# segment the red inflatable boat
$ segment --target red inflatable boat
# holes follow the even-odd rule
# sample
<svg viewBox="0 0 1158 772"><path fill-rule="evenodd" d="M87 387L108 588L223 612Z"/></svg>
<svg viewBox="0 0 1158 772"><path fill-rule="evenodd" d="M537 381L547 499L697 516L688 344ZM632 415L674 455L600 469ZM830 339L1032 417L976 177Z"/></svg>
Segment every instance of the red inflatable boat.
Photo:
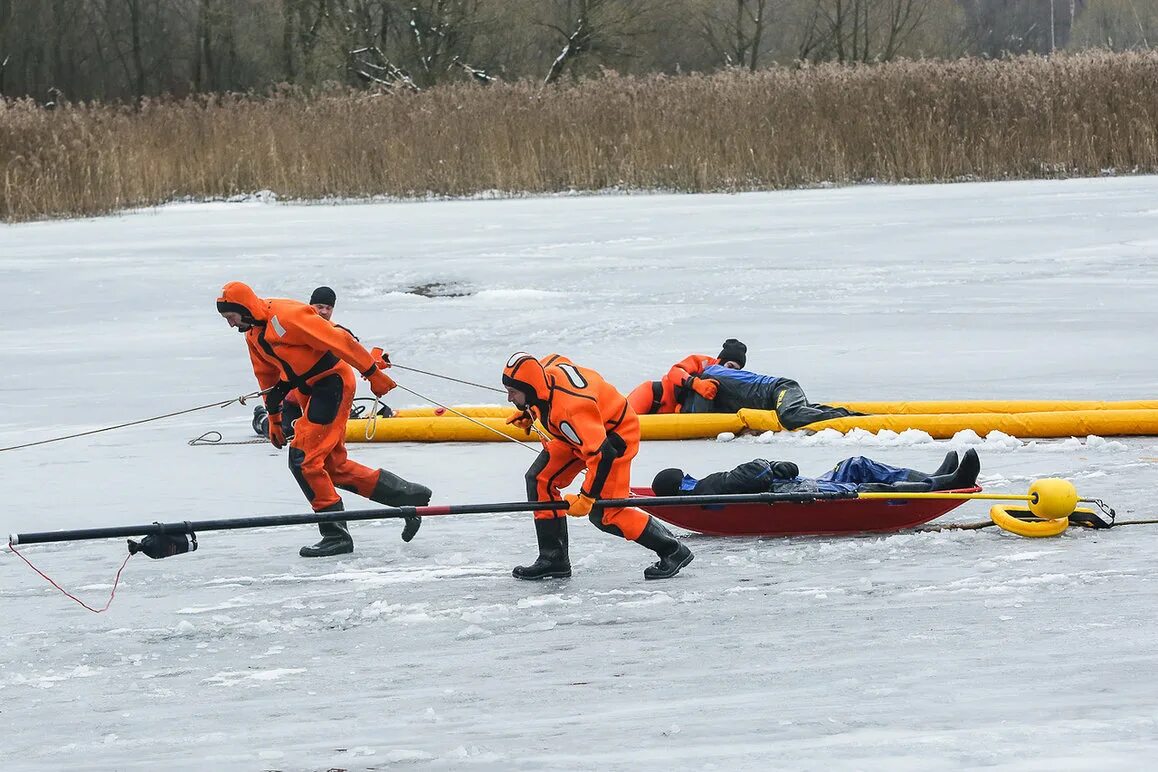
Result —
<svg viewBox="0 0 1158 772"><path fill-rule="evenodd" d="M637 506L665 522L693 532L717 536L769 536L842 535L895 532L927 523L959 507L965 500L919 499L823 499L806 502L789 502L648 507L646 499L655 495L650 488L631 488L634 495L640 498ZM975 493L982 489L974 487L944 493Z"/></svg>

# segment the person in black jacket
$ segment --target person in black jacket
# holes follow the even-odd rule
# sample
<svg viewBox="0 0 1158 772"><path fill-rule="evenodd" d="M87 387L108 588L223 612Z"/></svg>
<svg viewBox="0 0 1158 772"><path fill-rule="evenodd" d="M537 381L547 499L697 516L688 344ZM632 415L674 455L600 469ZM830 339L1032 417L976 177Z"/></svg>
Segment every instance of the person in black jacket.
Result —
<svg viewBox="0 0 1158 772"><path fill-rule="evenodd" d="M652 490L657 496L737 494L770 492L787 493L921 492L975 488L980 469L979 458L975 449L969 449L959 458L956 451L950 451L936 471L928 473L881 463L863 456L856 456L841 461L831 470L816 478L802 477L796 464L789 461L772 461L758 459L742 464L727 472L717 472L698 479L686 474L680 468L670 468L657 473L652 484Z"/></svg>
<svg viewBox="0 0 1158 772"><path fill-rule="evenodd" d="M794 430L816 422L845 417L864 415L848 409L810 402L797 381L783 377L766 375L746 370L712 365L704 368L699 375L700 379L715 383L715 395L710 399L697 391L688 391L682 395L681 413L732 413L745 408L775 411L781 424L785 429Z"/></svg>

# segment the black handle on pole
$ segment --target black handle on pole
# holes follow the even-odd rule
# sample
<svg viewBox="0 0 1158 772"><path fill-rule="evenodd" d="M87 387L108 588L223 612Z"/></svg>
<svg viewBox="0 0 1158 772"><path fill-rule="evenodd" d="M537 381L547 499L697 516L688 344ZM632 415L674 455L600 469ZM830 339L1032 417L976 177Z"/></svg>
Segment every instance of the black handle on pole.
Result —
<svg viewBox="0 0 1158 772"><path fill-rule="evenodd" d="M154 535L190 534L214 530L231 530L320 523L338 521L356 521L395 518L468 514L491 514L566 509L569 505L564 501L534 502L519 501L482 504L391 507L335 512L291 514L169 523L11 534L8 542L15 545ZM824 500L857 498L855 493L756 493L707 496L676 496L597 500L596 508L647 506L651 507L720 505L759 503L807 503Z"/></svg>

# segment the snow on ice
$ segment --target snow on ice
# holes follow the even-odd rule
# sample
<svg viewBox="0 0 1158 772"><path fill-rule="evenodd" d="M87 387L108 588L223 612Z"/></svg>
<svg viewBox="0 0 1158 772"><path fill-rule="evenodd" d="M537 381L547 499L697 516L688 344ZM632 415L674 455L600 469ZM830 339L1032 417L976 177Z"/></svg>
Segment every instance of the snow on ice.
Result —
<svg viewBox="0 0 1158 772"><path fill-rule="evenodd" d="M413 543L400 543L397 523L355 523L353 555L306 562L295 551L316 536L310 527L202 534L200 551L161 562L132 559L110 611L92 616L58 593L5 550L1 558L0 763L5 770L626 769L1138 769L1158 754L1158 620L1153 569L1158 527L1138 526L1032 543L994 529L854 538L688 539L697 559L674 581L644 584L650 553L577 522L570 527L574 578L540 585L514 581L509 570L535 553L527 516L430 517ZM184 204L106 218L0 226L4 361L0 374L0 446L89 429L224 399L254 389L243 345L212 307L223 282L244 279L265 295L305 298L318 283L338 289L337 319L403 364L494 385L511 351L563 352L627 390L693 351L714 353L726 336L747 342L751 369L797 378L812 399L1153 399L1158 348L1158 178L834 189L745 195L588 197L304 206L255 197L238 203ZM186 440L214 428L233 441L249 438L249 409L238 406L0 455L0 533L291 512L306 508L280 454L265 446L188 447ZM1035 477L1064 475L1129 519L1149 517L1158 475L1155 440L1086 437L1036 442L969 432L939 443L922 433L824 433L646 444L634 465L639 482L668 465L709 473L757 456L792 459L813 475L856 453L918 468L935 466L947 448L977 447L985 486L1022 492ZM530 451L509 445L357 445L352 455L432 485L436 504L520 499ZM29 557L67 587L102 603L123 553L123 541L28 546ZM400 383L439 402L488 403L500 395L398 371ZM968 503L949 518L984 520L986 508Z"/></svg>

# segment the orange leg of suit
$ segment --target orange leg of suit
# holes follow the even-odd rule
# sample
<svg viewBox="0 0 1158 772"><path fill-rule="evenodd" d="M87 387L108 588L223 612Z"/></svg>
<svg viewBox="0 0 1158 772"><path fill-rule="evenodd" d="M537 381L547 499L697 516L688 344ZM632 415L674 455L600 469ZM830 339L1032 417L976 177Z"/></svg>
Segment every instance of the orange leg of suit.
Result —
<svg viewBox="0 0 1158 772"><path fill-rule="evenodd" d="M375 488L379 472L349 459L345 445L346 427L356 389L356 382L351 368L345 367L314 385L314 393L302 396L303 415L297 422L294 437L290 446L290 468L314 510L319 511L340 501L335 485L367 497ZM330 418L334 402L338 412Z"/></svg>
<svg viewBox="0 0 1158 772"><path fill-rule="evenodd" d="M676 401L674 385L666 375L661 381L645 381L631 391L627 397L627 401L637 415L680 413L681 405Z"/></svg>
<svg viewBox="0 0 1158 772"><path fill-rule="evenodd" d="M561 501L560 489L568 487L584 468L584 464L574 453L570 447L561 442L554 441L547 443L545 448L528 470L525 476L529 501ZM566 510L535 510L534 519L552 519L566 516Z"/></svg>
<svg viewBox="0 0 1158 772"><path fill-rule="evenodd" d="M640 433L639 422L635 421L625 421L618 431L626 445L626 450L611 464L598 498L606 499L621 499L630 497L630 478L631 462L639 451ZM597 508L590 516L591 521L602 530L613 533L617 530L626 540L637 541L646 526L649 518L647 514L636 508L608 508L601 511Z"/></svg>
<svg viewBox="0 0 1158 772"><path fill-rule="evenodd" d="M585 466L570 447L561 442L551 442L528 471L526 476L529 501L562 501L559 491L572 483ZM610 508L603 511L597 523L598 512L591 515L592 521L603 530L621 535L631 541L637 540L647 524L649 515L636 508ZM598 498L626 498L630 496L630 465L639 448L638 422L633 437L624 437L627 442L627 451L612 463ZM535 510L535 519L549 519L566 516L565 510Z"/></svg>
<svg viewBox="0 0 1158 772"><path fill-rule="evenodd" d="M627 397L627 400L634 412L638 415L644 415L652 413L655 405L655 382L649 381L645 381L630 392Z"/></svg>

